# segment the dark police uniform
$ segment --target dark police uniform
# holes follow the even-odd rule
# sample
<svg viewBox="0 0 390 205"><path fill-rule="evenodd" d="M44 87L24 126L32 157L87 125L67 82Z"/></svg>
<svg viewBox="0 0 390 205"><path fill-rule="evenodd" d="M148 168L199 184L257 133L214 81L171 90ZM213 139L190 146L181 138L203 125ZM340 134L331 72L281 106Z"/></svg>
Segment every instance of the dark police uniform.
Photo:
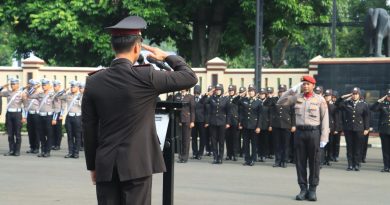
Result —
<svg viewBox="0 0 390 205"><path fill-rule="evenodd" d="M236 161L237 159L236 158L239 153L239 133L240 135L239 126L239 117L238 104L238 100L240 97L235 95L237 91L237 87L234 85L229 85L228 89L229 93L228 100L229 98L229 104L228 104L230 112L230 115L227 116L231 119L229 121L231 122L230 126L226 131L226 143L227 155L226 160L231 160ZM235 91L233 95L229 95L231 91Z"/></svg>
<svg viewBox="0 0 390 205"><path fill-rule="evenodd" d="M268 107L269 113L270 114L272 107L275 106L276 102L278 101L278 97L270 96L274 93L274 89L271 87L267 87L267 91L268 95L266 99L264 100L263 105L265 107ZM267 154L267 158L272 159L273 159L273 155L275 154L274 146L274 142L272 134L272 131L269 131L267 128L268 136ZM266 109L268 108L264 108ZM271 128L270 126L269 128Z"/></svg>
<svg viewBox="0 0 390 205"><path fill-rule="evenodd" d="M214 159L213 164L222 164L222 161L224 153L224 147L226 127L228 125L230 125L230 118L228 117L229 113L229 98L222 96L223 92L223 85L219 84L214 88L217 90L221 90L222 94L218 95L215 94L208 99L207 102L208 105L207 110L206 124L210 125L210 130L212 142L213 151Z"/></svg>
<svg viewBox="0 0 390 205"><path fill-rule="evenodd" d="M192 129L192 144L193 158L197 159L201 159L204 153L204 149L206 144L206 129L204 126L206 112L205 103L207 96L205 95L200 95L201 91L200 87L201 86L197 85L194 87L194 91L195 113L195 125ZM198 138L199 136L199 140L198 142Z"/></svg>
<svg viewBox="0 0 390 205"><path fill-rule="evenodd" d="M375 103L371 106L371 110L380 113L379 122L379 132L381 140L383 159L384 168L380 171L385 172L390 172L390 99L389 101L390 95L390 89L389 89L386 94L387 94L387 98L382 101L379 101Z"/></svg>
<svg viewBox="0 0 390 205"><path fill-rule="evenodd" d="M260 100L262 105L260 126L261 132L258 134L257 145L258 161L263 162L265 161L265 159L268 155L268 143L270 131L269 133L268 129L270 126L270 113L269 106L265 106L264 103L266 99L258 99ZM266 90L267 89L264 88L260 89L260 94L266 94Z"/></svg>
<svg viewBox="0 0 390 205"><path fill-rule="evenodd" d="M331 133L332 139L330 139L329 144L329 151L331 156L331 160L337 162L338 162L339 155L340 149L340 141L342 129L342 110L341 110L334 104L336 100L339 96L337 91L333 90L332 93L332 105L335 105L328 108L330 109L329 113L330 117L332 117L332 126L334 132L332 134L332 130Z"/></svg>
<svg viewBox="0 0 390 205"><path fill-rule="evenodd" d="M20 156L20 152L22 137L21 139L22 119L22 110L24 101L23 96L23 91L21 90L11 91L7 90L1 92L0 95L2 97L7 97L6 120L6 125L8 137L9 147L9 152L4 154L4 156ZM11 84L19 84L19 79L10 79Z"/></svg>
<svg viewBox="0 0 390 205"><path fill-rule="evenodd" d="M247 96L247 97L241 99L239 104L240 106L240 125L243 129L245 161L244 165L253 166L257 158L257 135L255 131L256 129L260 128L261 121L261 117L262 105L261 101L255 98L256 97L251 97ZM248 91L255 90L254 86L248 87Z"/></svg>
<svg viewBox="0 0 390 205"><path fill-rule="evenodd" d="M96 191L99 204L128 204L151 205L151 194L152 174L165 171L165 166L157 135L155 121L155 111L157 96L163 93L188 89L197 83L197 76L181 57L170 55L165 60L175 71L167 72L155 70L153 66L149 65L134 66L132 62L126 58L118 58L112 61L110 68L103 70L87 77L85 89L82 100L82 126L85 143L85 155L88 170L94 170L96 174ZM109 28L113 35L112 39L116 40L117 36L126 36L133 35L140 36L140 30L134 30L146 27L146 22L140 17L132 16L124 19L116 25Z"/></svg>
<svg viewBox="0 0 390 205"><path fill-rule="evenodd" d="M185 95L181 95L180 102L181 102L185 103L181 109L180 114L180 119L182 135L181 146L179 158L179 163L185 163L188 161L191 130L190 124L195 122L195 103L194 98L195 97L188 93Z"/></svg>
<svg viewBox="0 0 390 205"><path fill-rule="evenodd" d="M369 109L367 103L359 99L355 101L351 100L345 100L340 97L335 103L338 108L342 109L343 115L343 128L345 135L347 146L347 153L348 165L347 170L349 171L354 169L358 172L360 169L361 156L361 152L363 137L363 131L369 129ZM354 88L353 92L361 93L358 88Z"/></svg>
<svg viewBox="0 0 390 205"><path fill-rule="evenodd" d="M271 101L276 104L271 104L270 111L270 127L272 127L272 135L274 143L275 157L275 163L272 167L287 167L287 164L289 156L289 151L291 132L291 128L296 126L295 117L295 112L294 105L284 105L278 104L274 101ZM279 92L285 92L285 86L279 86Z"/></svg>

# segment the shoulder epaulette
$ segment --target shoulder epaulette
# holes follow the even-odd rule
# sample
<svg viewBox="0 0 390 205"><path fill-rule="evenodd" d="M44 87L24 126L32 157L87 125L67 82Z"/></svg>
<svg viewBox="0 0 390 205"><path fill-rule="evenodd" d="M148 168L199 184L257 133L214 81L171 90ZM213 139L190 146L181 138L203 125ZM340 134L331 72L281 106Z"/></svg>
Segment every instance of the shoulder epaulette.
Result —
<svg viewBox="0 0 390 205"><path fill-rule="evenodd" d="M144 64L140 65L136 65L132 66L133 68L144 67L148 67L152 65L150 64Z"/></svg>
<svg viewBox="0 0 390 205"><path fill-rule="evenodd" d="M100 70L93 71L88 73L88 76L91 76L105 69L98 69Z"/></svg>

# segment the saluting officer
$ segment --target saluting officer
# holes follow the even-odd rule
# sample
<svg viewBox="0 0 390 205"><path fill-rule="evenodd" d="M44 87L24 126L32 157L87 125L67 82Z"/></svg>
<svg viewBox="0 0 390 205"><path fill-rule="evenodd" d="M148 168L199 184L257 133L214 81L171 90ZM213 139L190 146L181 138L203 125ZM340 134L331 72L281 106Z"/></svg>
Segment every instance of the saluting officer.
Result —
<svg viewBox="0 0 390 205"><path fill-rule="evenodd" d="M268 150L268 143L270 131L269 133L268 129L270 126L269 106L264 106L264 102L266 99L267 92L265 88L261 88L259 92L259 101L260 99L262 105L261 114L260 128L261 132L259 134L257 141L258 141L257 145L258 161L261 162L265 162L265 158L267 157L269 151Z"/></svg>
<svg viewBox="0 0 390 205"><path fill-rule="evenodd" d="M239 97L237 94L237 87L234 85L229 85L228 89L229 95L228 94L230 115L227 117L230 117L230 122L231 122L230 126L231 127L226 130L226 141L227 155L226 160L230 160L237 161L237 158L236 158L239 153L239 142L238 144L239 136L239 124L238 126L239 120L238 101Z"/></svg>
<svg viewBox="0 0 390 205"><path fill-rule="evenodd" d="M56 123L53 127L53 141L51 149L54 150L59 150L60 148L63 135L62 130L63 109L64 105L63 101L59 98L54 98L54 111L56 114ZM66 92L63 90L61 90L61 82L57 80L53 80L53 83L52 81L53 86L54 94L60 96L58 95L62 95Z"/></svg>
<svg viewBox="0 0 390 205"><path fill-rule="evenodd" d="M67 134L68 142L68 154L63 157L68 158L79 158L79 152L81 144L81 99L81 94L79 91L79 83L76 81L72 81L68 84L70 84L70 92L60 97L63 105L63 114L66 115L65 126Z"/></svg>
<svg viewBox="0 0 390 205"><path fill-rule="evenodd" d="M200 85L195 85L194 90L195 112L195 125L193 129L192 127L192 143L193 159L198 159L199 161L202 157L204 153L204 149L206 144L206 128L204 127L205 123L205 117L206 113L205 109L205 102L207 98L207 95L201 95L201 89ZM198 142L198 138L199 136L199 140Z"/></svg>
<svg viewBox="0 0 390 205"><path fill-rule="evenodd" d="M29 98L26 95L25 104L25 111L24 118L28 118L24 121L27 121L27 129L29 138L30 150L27 150L26 153L38 154L40 145L39 144L39 128L38 130L39 124L39 116L38 114L39 102L37 99L33 99ZM39 81L33 80L35 79L30 79L28 82L28 88L27 92L31 94L35 92L35 90L40 86Z"/></svg>
<svg viewBox="0 0 390 205"><path fill-rule="evenodd" d="M340 141L342 130L343 125L342 124L342 110L341 110L336 106L335 105L333 112L329 112L331 113L334 121L334 131L332 135L333 137L332 141L330 141L330 146L331 160L335 162L338 162L340 149ZM336 101L338 99L339 95L338 91L334 90L332 92L332 102L334 106Z"/></svg>
<svg viewBox="0 0 390 205"><path fill-rule="evenodd" d="M329 130L330 128L329 137L329 143L324 147L323 151L323 157L321 160L323 165L327 165L330 166L330 161L331 161L333 157L332 146L334 143L334 138L335 134L339 134L336 128L336 124L337 124L339 119L338 116L337 108L332 100L333 90L331 89L326 89L324 93L324 98L326 102L328 107L329 119Z"/></svg>
<svg viewBox="0 0 390 205"><path fill-rule="evenodd" d="M181 126L182 136L181 144L180 149L181 147L178 163L185 163L188 161L189 153L189 149L191 133L191 129L194 127L195 119L195 104L194 97L189 93L189 89L186 89L181 91L181 95L180 102L181 102L185 103L181 109L180 114L180 121L179 125Z"/></svg>
<svg viewBox="0 0 390 205"><path fill-rule="evenodd" d="M6 118L6 125L8 137L9 147L9 152L4 154L4 156L20 156L20 152L22 137L21 139L22 119L22 112L24 100L24 92L19 87L19 79L13 78L9 80L11 85L11 90L8 89L8 84L2 86L0 90L7 89L7 90L0 92L0 97L7 97Z"/></svg>
<svg viewBox="0 0 390 205"><path fill-rule="evenodd" d="M228 98L223 96L223 85L218 83L215 87L215 94L210 97L207 101L208 107L206 122L205 126L208 127L210 124L210 129L212 142L213 152L214 157L213 164L222 164L224 152L225 132L230 126L230 118L228 117L229 113L229 105L228 107L229 102Z"/></svg>
<svg viewBox="0 0 390 205"><path fill-rule="evenodd" d="M239 130L238 142L236 143L238 143L239 151L239 157L243 157L244 152L243 141L243 131L241 130ZM237 100L240 100L246 97L247 96L247 92L246 87L240 87L239 90L239 99ZM238 106L239 112L240 115L241 110L240 106Z"/></svg>
<svg viewBox="0 0 390 205"><path fill-rule="evenodd" d="M207 89L207 93L204 94L205 97L206 95L205 106L205 128L206 138L206 142L205 149L206 147L207 156L211 156L213 151L212 144L211 134L211 130L210 127L206 126L206 119L208 115L209 110L209 106L210 106L207 102L209 98L213 95L214 95L215 90L214 87L215 86L209 85Z"/></svg>
<svg viewBox="0 0 390 205"><path fill-rule="evenodd" d="M316 81L312 76L303 76L301 83L295 86L283 94L281 98L279 99L278 104L283 105L295 105L296 127L296 131L294 140L296 168L297 171L298 181L301 191L296 197L296 200L302 200L306 199L310 201L317 201L316 188L319 183L320 161L320 148L324 147L328 141L329 133L329 118L328 109L325 100L322 96L318 95L313 92ZM309 161L309 168L310 174L308 181L307 174L307 161ZM297 94L301 89L304 93ZM306 188L309 183L309 190Z"/></svg>
<svg viewBox="0 0 390 205"><path fill-rule="evenodd" d="M271 112L272 107L274 106L278 99L278 97L274 96L274 88L272 87L267 87L267 97L263 103L263 106L266 107L270 110L269 112ZM269 132L268 135L268 153L267 158L270 159L274 159L273 155L275 154L274 145L274 140L272 134L272 130L271 123L267 131Z"/></svg>
<svg viewBox="0 0 390 205"><path fill-rule="evenodd" d="M371 111L375 111L380 113L379 122L379 132L381 140L383 159L384 168L380 171L383 172L390 172L390 89L388 89L385 96L380 99L375 103L371 106Z"/></svg>
<svg viewBox="0 0 390 205"><path fill-rule="evenodd" d="M260 132L261 116L262 105L260 100L256 99L256 87L251 83L248 87L248 96L240 100L240 117L239 128L243 130L244 144L245 162L243 165L253 166L257 158L257 136Z"/></svg>
<svg viewBox="0 0 390 205"><path fill-rule="evenodd" d="M294 105L288 105L278 104L274 101L275 105L271 106L270 113L270 126L272 129L272 135L274 139L275 161L274 167L281 167L286 168L287 166L289 154L289 148L290 142L291 132L295 132L296 128L295 113ZM278 89L279 95L287 90L285 85L280 85Z"/></svg>
<svg viewBox="0 0 390 205"><path fill-rule="evenodd" d="M361 154L362 143L364 135L367 135L369 131L369 110L368 106L365 102L360 100L360 88L356 87L352 89L352 94L347 94L339 98L335 103L336 106L343 110L343 128L347 145L347 154L348 164L347 171L353 170L358 171L360 170Z"/></svg>

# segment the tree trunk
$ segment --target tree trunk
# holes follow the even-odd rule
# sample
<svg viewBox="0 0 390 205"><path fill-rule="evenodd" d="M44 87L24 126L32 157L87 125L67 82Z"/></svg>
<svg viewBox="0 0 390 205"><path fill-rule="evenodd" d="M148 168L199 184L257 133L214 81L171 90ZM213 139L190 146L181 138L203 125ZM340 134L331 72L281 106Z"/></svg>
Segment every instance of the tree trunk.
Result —
<svg viewBox="0 0 390 205"><path fill-rule="evenodd" d="M215 57L217 57L220 43L221 43L222 31L223 20L225 8L225 4L223 0L219 0L215 1L215 6L213 12L211 21L209 25L208 46L207 60L209 60Z"/></svg>
<svg viewBox="0 0 390 205"><path fill-rule="evenodd" d="M272 64L274 68L278 68L284 65L285 55L287 49L289 44L289 41L287 37L284 37L280 39L272 46L268 46L267 49L269 53L271 64ZM275 57L275 53L279 54L279 59L276 55ZM279 46L280 44L281 48L279 50Z"/></svg>

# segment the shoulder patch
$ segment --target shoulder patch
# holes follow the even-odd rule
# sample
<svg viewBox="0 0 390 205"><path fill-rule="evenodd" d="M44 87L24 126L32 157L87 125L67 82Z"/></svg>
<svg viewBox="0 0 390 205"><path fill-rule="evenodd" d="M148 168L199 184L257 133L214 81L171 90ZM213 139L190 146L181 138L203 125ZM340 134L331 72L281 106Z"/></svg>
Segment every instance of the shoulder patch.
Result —
<svg viewBox="0 0 390 205"><path fill-rule="evenodd" d="M93 71L88 73L88 76L91 76L105 69L98 69L100 70Z"/></svg>

